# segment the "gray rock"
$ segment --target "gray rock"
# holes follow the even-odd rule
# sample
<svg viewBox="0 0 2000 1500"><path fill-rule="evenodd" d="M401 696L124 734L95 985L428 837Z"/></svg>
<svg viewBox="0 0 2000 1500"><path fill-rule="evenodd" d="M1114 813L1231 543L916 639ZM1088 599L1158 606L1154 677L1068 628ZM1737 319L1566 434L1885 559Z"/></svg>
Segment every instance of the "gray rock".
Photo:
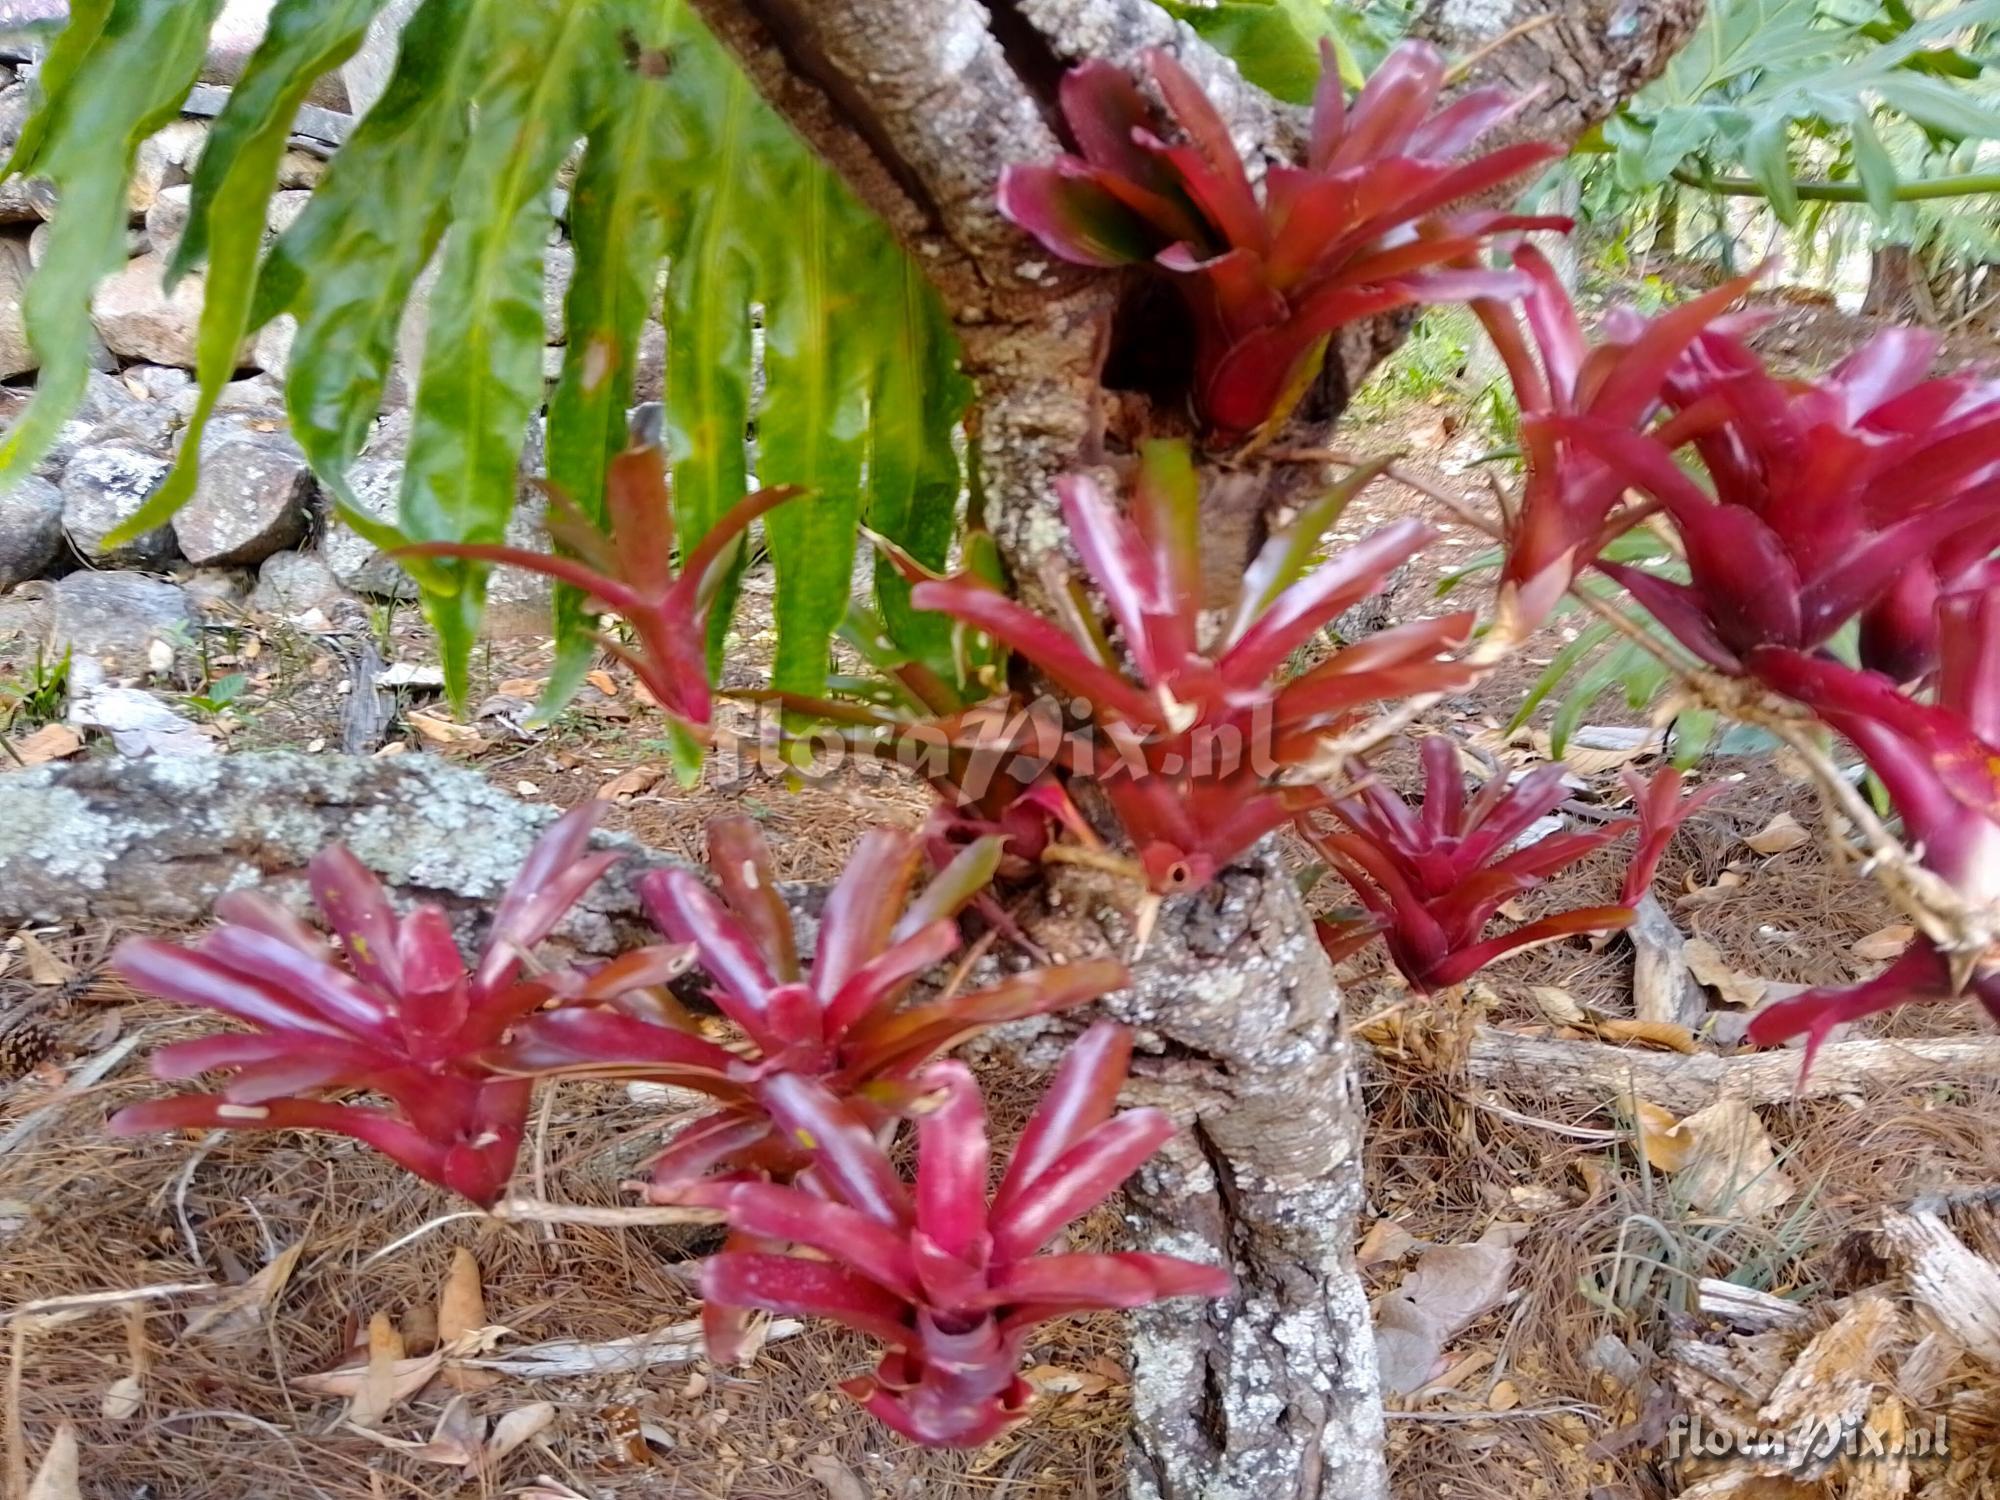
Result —
<svg viewBox="0 0 2000 1500"><path fill-rule="evenodd" d="M143 401L176 403L179 408L191 413L197 394L194 378L187 369L153 364L137 364L129 367L122 372L119 382Z"/></svg>
<svg viewBox="0 0 2000 1500"><path fill-rule="evenodd" d="M128 189L128 207L135 218L145 216L163 190L189 182L207 139L208 125L202 120L181 119L172 121L155 134L141 142L135 157L133 173Z"/></svg>
<svg viewBox="0 0 2000 1500"><path fill-rule="evenodd" d="M59 656L65 649L100 662L106 670L130 677L146 673L150 650L155 640L182 646L196 619L184 590L172 583L129 572L96 572L84 570L56 581L49 649Z"/></svg>
<svg viewBox="0 0 2000 1500"><path fill-rule="evenodd" d="M283 429L285 425L284 395L281 380L265 373L227 383L219 395L215 409L217 416L237 414L250 421L263 421L272 424L271 431Z"/></svg>
<svg viewBox="0 0 2000 1500"><path fill-rule="evenodd" d="M203 282L198 272L183 276L170 296L163 288L164 259L154 253L130 261L124 269L101 282L93 299L92 322L108 349L128 359L193 369L196 357L196 340L203 298Z"/></svg>
<svg viewBox="0 0 2000 1500"><path fill-rule="evenodd" d="M31 372L39 368L39 358L29 344L22 308L22 295L32 268L26 240L14 236L0 238L0 380Z"/></svg>
<svg viewBox="0 0 2000 1500"><path fill-rule="evenodd" d="M297 320L290 314L281 314L254 335L251 350L251 361L258 369L282 382L288 374L291 351L298 332Z"/></svg>
<svg viewBox="0 0 2000 1500"><path fill-rule="evenodd" d="M52 218L56 207L56 195L52 184L42 178L14 178L0 184L0 223L33 224Z"/></svg>
<svg viewBox="0 0 2000 1500"><path fill-rule="evenodd" d="M40 575L56 557L62 541L63 496L57 486L36 475L26 475L0 494L0 587L9 587Z"/></svg>
<svg viewBox="0 0 2000 1500"><path fill-rule="evenodd" d="M327 161L305 150L289 149L281 157L277 184L280 189L287 190L314 187L326 171Z"/></svg>
<svg viewBox="0 0 2000 1500"><path fill-rule="evenodd" d="M33 266L39 267L45 257L53 232L51 223L41 221L33 226L27 241L30 261ZM143 226L135 229L128 229L126 233L127 257L133 257L145 254L149 247L149 238Z"/></svg>
<svg viewBox="0 0 2000 1500"><path fill-rule="evenodd" d="M253 589L253 576L247 568L217 566L199 568L176 580L199 613L211 613L218 608L233 608L246 603Z"/></svg>
<svg viewBox="0 0 2000 1500"><path fill-rule="evenodd" d="M259 570L257 582L248 601L252 611L289 620L314 609L328 611L351 596L323 559L310 553L283 550L267 558Z"/></svg>
<svg viewBox="0 0 2000 1500"><path fill-rule="evenodd" d="M420 753L388 759L252 751L197 759L81 760L62 767L42 766L0 777L0 924L131 919L151 925L205 921L217 896L248 885L303 903L304 866L325 845L340 841L389 884L460 911L473 902L489 910L557 810L513 799L475 771ZM578 951L607 957L657 937L646 921L635 883L650 869L686 868L684 862L638 845L625 836L599 832L591 845L630 854L590 889L557 929L557 939Z"/></svg>
<svg viewBox="0 0 2000 1500"><path fill-rule="evenodd" d="M123 445L90 446L81 449L65 469L62 481L63 527L72 545L86 560L117 566L147 566L163 564L175 554L172 530L163 526L121 546L107 550L103 546L104 538L137 510L158 487L170 469L169 461Z"/></svg>
<svg viewBox="0 0 2000 1500"><path fill-rule="evenodd" d="M277 192L271 197L267 210L267 227L274 234L282 233L298 219L312 199L312 191L305 189L290 189Z"/></svg>
<svg viewBox="0 0 2000 1500"><path fill-rule="evenodd" d="M54 583L47 580L32 580L0 594L0 641L24 640L40 644L44 656L54 609Z"/></svg>
<svg viewBox="0 0 2000 1500"><path fill-rule="evenodd" d="M341 585L370 596L415 599L419 592L413 580L371 542L350 528L335 514L330 514L320 545L320 554ZM363 458L351 466L348 476L357 506L367 515L386 521L395 520L403 466L397 458Z"/></svg>
<svg viewBox="0 0 2000 1500"><path fill-rule="evenodd" d="M150 251L160 257L170 257L184 233L190 215L192 184L179 184L161 190L145 213L145 232Z"/></svg>
<svg viewBox="0 0 2000 1500"><path fill-rule="evenodd" d="M231 436L203 450L194 495L172 520L173 530L183 557L197 565L251 566L298 542L306 532L314 483L302 454L285 441Z"/></svg>
<svg viewBox="0 0 2000 1500"><path fill-rule="evenodd" d="M11 151L18 141L23 127L35 105L34 88L26 82L10 78L5 87L0 89L0 150Z"/></svg>

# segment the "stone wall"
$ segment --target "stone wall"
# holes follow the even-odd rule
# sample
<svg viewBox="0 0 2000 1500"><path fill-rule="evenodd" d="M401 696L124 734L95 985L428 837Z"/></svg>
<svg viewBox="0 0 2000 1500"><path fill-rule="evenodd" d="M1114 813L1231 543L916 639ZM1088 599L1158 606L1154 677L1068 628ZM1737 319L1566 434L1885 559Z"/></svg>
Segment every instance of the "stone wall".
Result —
<svg viewBox="0 0 2000 1500"><path fill-rule="evenodd" d="M93 303L94 365L87 396L36 473L0 497L0 588L47 604L35 616L55 650L99 651L85 622L115 607L139 623L192 613L204 598L221 598L284 617L334 612L343 600L416 595L401 569L334 516L287 427L282 389L294 326L282 318L252 339L204 437L198 491L170 525L113 550L102 539L163 481L190 415L203 281L191 274L169 296L161 273L188 219L191 177L211 126L262 27L270 0L231 0L186 113L143 144L131 190L127 267L100 284ZM344 74L324 79L300 113L267 214L267 236L295 220L353 121L349 98L373 99L394 56L394 26L383 24ZM32 393L36 362L23 328L20 292L46 241L45 223L60 209L47 183L16 180L0 188L0 425L13 421ZM385 408L351 476L361 504L384 518L394 517L426 311L422 291L406 316ZM6 26L63 12L62 0L0 0L0 150L10 149L30 109L40 43ZM553 383L563 355L562 307L574 261L560 227L545 258L546 370ZM526 434L521 507L509 539L532 545L540 540L538 493L528 481L542 471L540 418ZM659 398L665 333L650 325L641 355L638 400ZM492 580L496 604L533 605L546 599L540 579L505 570ZM393 23L409 6L385 8L384 22ZM11 613L0 598L0 629ZM107 656L113 669L137 667Z"/></svg>

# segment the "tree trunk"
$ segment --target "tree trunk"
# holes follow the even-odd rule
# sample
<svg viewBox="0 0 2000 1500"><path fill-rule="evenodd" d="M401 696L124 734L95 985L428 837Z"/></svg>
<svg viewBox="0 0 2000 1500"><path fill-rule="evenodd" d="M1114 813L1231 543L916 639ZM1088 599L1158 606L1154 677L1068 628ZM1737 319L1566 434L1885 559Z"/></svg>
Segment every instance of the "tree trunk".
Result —
<svg viewBox="0 0 2000 1500"><path fill-rule="evenodd" d="M1157 1046L1135 1087L1193 1127L1179 1151L1142 1176L1131 1202L1140 1239L1233 1267L1239 1294L1202 1316L1178 1305L1135 1321L1134 1493L1169 1500L1372 1500L1387 1493L1368 1306L1350 1257L1360 1184L1361 1124L1337 988L1292 884L1266 853L1164 910L1129 990L1105 1004ZM1098 467L1148 433L1185 431L1184 400L1151 400L1103 383L1120 355L1113 314L1132 279L1059 264L997 214L995 189L1005 164L1046 161L1061 149L1055 90L1066 67L1089 56L1134 68L1147 47L1168 47L1206 88L1255 167L1300 155L1302 116L1244 83L1231 65L1147 0L691 0L762 91L895 232L943 293L979 394L975 415L989 524L1022 598L1038 602L1043 568L1066 548L1052 480L1064 472ZM1572 139L1657 73L1700 16L1700 0L1521 0L1493 6L1434 0L1419 24L1453 55L1470 55L1512 28L1519 33L1481 59L1468 80L1539 91L1509 133ZM1320 481L1306 465L1248 466L1203 464L1205 572L1237 579L1273 515ZM1050 889L1035 935L1053 953L1130 952L1130 894L1072 871ZM1401 340L1405 318L1347 329L1287 436L1303 445L1322 444L1360 378Z"/></svg>
<svg viewBox="0 0 2000 1500"><path fill-rule="evenodd" d="M1862 313L1904 321L1932 322L1929 294L1920 265L1910 247L1902 245L1883 245L1875 248L1871 255L1870 275L1862 307Z"/></svg>

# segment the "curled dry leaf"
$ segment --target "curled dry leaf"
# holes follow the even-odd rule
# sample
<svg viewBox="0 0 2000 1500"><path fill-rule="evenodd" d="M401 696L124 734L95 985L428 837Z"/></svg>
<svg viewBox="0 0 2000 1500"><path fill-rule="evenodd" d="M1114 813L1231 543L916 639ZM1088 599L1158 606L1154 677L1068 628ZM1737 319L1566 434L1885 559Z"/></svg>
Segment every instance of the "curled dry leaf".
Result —
<svg viewBox="0 0 2000 1500"><path fill-rule="evenodd" d="M1023 1372L1023 1377L1040 1393L1048 1395L1098 1395L1121 1384L1102 1372L1044 1364L1031 1367Z"/></svg>
<svg viewBox="0 0 2000 1500"><path fill-rule="evenodd" d="M826 1500L872 1500L872 1491L847 1466L831 1456L815 1454L806 1456L802 1462L808 1473L826 1491Z"/></svg>
<svg viewBox="0 0 2000 1500"><path fill-rule="evenodd" d="M1625 1112L1632 1122L1642 1152L1648 1164L1656 1170L1668 1172L1678 1171L1685 1162L1689 1141L1674 1134L1677 1120L1670 1110L1646 1100L1627 1095L1624 1101Z"/></svg>
<svg viewBox="0 0 2000 1500"><path fill-rule="evenodd" d="M1376 1310L1378 1356L1384 1388L1399 1394L1409 1394L1427 1385L1442 1372L1444 1341L1504 1300L1515 1259L1514 1247L1496 1242L1435 1246L1424 1252L1399 1289L1383 1298Z"/></svg>
<svg viewBox="0 0 2000 1500"><path fill-rule="evenodd" d="M1850 951L1858 958L1874 961L1894 959L1900 955L1916 935L1913 925L1906 923L1895 923L1879 929L1857 940Z"/></svg>
<svg viewBox="0 0 2000 1500"><path fill-rule="evenodd" d="M1587 1018L1583 1009L1567 990L1554 986L1536 985L1528 987L1528 994L1537 1011L1545 1020L1557 1025L1576 1026L1585 1024Z"/></svg>
<svg viewBox="0 0 2000 1500"><path fill-rule="evenodd" d="M1683 952L1683 958L1689 973L1700 983L1713 991L1724 1004L1747 1007L1759 1005L1766 997L1770 982L1759 977L1742 973L1728 964L1710 941L1697 937L1687 940Z"/></svg>
<svg viewBox="0 0 2000 1500"><path fill-rule="evenodd" d="M1591 1024L1598 1036L1607 1042L1636 1045L1691 1055L1699 1050L1693 1034L1687 1027L1674 1023L1619 1017L1598 1018Z"/></svg>
<svg viewBox="0 0 2000 1500"><path fill-rule="evenodd" d="M31 932L24 930L17 935L27 964L30 983L45 987L61 986L76 977L75 967L54 953Z"/></svg>
<svg viewBox="0 0 2000 1500"><path fill-rule="evenodd" d="M1812 835L1788 812L1780 812L1769 821L1762 830L1745 838L1744 842L1756 853L1767 856L1780 854L1799 848L1810 841Z"/></svg>
<svg viewBox="0 0 2000 1500"><path fill-rule="evenodd" d="M143 1391L141 1379L135 1375L127 1375L112 1383L106 1390L100 1402L100 1414L105 1420L120 1423L128 1421L138 1414L143 1404Z"/></svg>
<svg viewBox="0 0 2000 1500"><path fill-rule="evenodd" d="M1687 1143L1687 1151L1676 1180L1693 1204L1702 1210L1741 1219L1763 1219L1792 1199L1797 1188L1779 1166L1771 1138L1753 1108L1739 1097L1727 1096L1681 1120L1671 1134Z"/></svg>
<svg viewBox="0 0 2000 1500"><path fill-rule="evenodd" d="M615 802L623 801L650 791L664 779L667 773L663 768L647 765L641 765L629 769L605 782L594 795L597 800Z"/></svg>
<svg viewBox="0 0 2000 1500"><path fill-rule="evenodd" d="M442 1288L437 1309L437 1334L439 1342L448 1345L487 1325L480 1268L472 1252L464 1247L457 1247Z"/></svg>
<svg viewBox="0 0 2000 1500"><path fill-rule="evenodd" d="M1401 1223L1393 1219L1384 1218L1376 1221L1369 1229L1356 1251L1357 1264L1365 1268L1370 1265L1398 1260L1415 1247L1417 1242Z"/></svg>
<svg viewBox="0 0 2000 1500"><path fill-rule="evenodd" d="M245 1332L259 1326L267 1309L276 1303L295 1269L303 1249L303 1240L282 1251L250 1278L214 1302L191 1313L184 1328L184 1335L208 1334L212 1336Z"/></svg>
<svg viewBox="0 0 2000 1500"><path fill-rule="evenodd" d="M476 727L457 723L437 713L425 711L411 713L406 716L407 723L419 736L431 743L443 746L468 746L481 744L484 738Z"/></svg>

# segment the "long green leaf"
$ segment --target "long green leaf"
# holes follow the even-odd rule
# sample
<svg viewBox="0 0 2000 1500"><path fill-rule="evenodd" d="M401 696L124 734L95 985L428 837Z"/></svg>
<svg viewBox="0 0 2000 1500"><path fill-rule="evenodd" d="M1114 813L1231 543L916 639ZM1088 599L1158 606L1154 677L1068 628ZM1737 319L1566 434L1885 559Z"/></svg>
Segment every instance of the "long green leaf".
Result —
<svg viewBox="0 0 2000 1500"><path fill-rule="evenodd" d="M672 469L675 512L684 548L699 540L747 490L748 470L745 436L750 416L754 240L772 224L757 225L754 206L745 203L754 168L759 104L747 80L699 23L688 17L677 34L675 89L685 133L684 153L659 169L684 211L674 226L667 297L666 438ZM740 579L740 563L722 578L711 614L708 647L712 672L718 667Z"/></svg>
<svg viewBox="0 0 2000 1500"><path fill-rule="evenodd" d="M969 383L955 369L955 346L936 295L899 250L885 239L881 252L887 274L901 285L901 315L875 369L868 424L866 515L869 526L934 571L945 567L956 525L961 473L952 435L970 397ZM876 559L874 579L877 602L890 639L898 649L944 675L953 669L951 620L934 612L917 610L910 604L910 583L887 558Z"/></svg>
<svg viewBox="0 0 2000 1500"><path fill-rule="evenodd" d="M852 286L853 269L839 253L861 222L862 209L803 147L793 140L787 153L766 145L762 160L773 202L789 197L796 207L793 235L780 254L766 256L766 364L770 388L785 393L758 412L759 479L766 484L798 483L817 491L813 499L774 511L763 524L776 575L776 645L771 679L777 690L816 694L825 683L829 641L846 613L851 587L865 441L871 329L855 314L870 310Z"/></svg>
<svg viewBox="0 0 2000 1500"><path fill-rule="evenodd" d="M54 183L62 208L50 225L47 253L24 293L22 310L29 341L40 361L37 389L30 406L0 443L0 487L17 480L42 458L86 388L90 366L92 294L98 280L126 264L127 186L139 144L176 115L206 55L208 30L223 0L116 0L86 56L72 57L65 88L46 97L37 115L39 140L33 155L36 172ZM96 19L95 7L83 6L81 21L88 28Z"/></svg>
<svg viewBox="0 0 2000 1500"><path fill-rule="evenodd" d="M443 230L450 192L466 143L471 102L483 49L474 21L476 0L426 0L406 26L398 62L386 90L335 157L300 217L277 239L261 270L252 327L290 309L299 320L287 377L287 400L294 436L352 524L368 529L369 518L357 510L345 470L361 449L383 398L405 304ZM396 534L374 527L376 539L394 545Z"/></svg>
<svg viewBox="0 0 2000 1500"><path fill-rule="evenodd" d="M602 519L605 478L610 461L626 444L635 359L667 237L669 204L659 185L657 165L682 156L680 127L666 81L633 64L606 70L604 98L590 132L571 198L569 218L576 270L565 306L567 341L562 372L548 414L548 470L552 485L587 514ZM588 666L592 645L579 591L562 584L556 594L557 659L538 714L548 716L574 693ZM607 7L605 19L647 56L665 57L679 0L633 0Z"/></svg>
<svg viewBox="0 0 2000 1500"><path fill-rule="evenodd" d="M70 85L103 34L112 11L112 0L70 0L67 22L52 40L35 80L41 105L26 121L4 168L0 168L0 179L34 171L51 123L67 98Z"/></svg>
<svg viewBox="0 0 2000 1500"><path fill-rule="evenodd" d="M294 116L316 79L354 54L382 0L283 0L271 13L267 30L210 133L194 176L189 221L166 274L168 287L205 257L209 263L197 341L199 395L170 474L145 504L104 539L104 547L119 546L166 523L194 493L203 431L225 384L233 377L249 321L266 208Z"/></svg>
<svg viewBox="0 0 2000 1500"><path fill-rule="evenodd" d="M420 540L499 542L515 507L523 434L543 394L542 256L553 225L549 193L562 158L588 125L591 70L608 62L591 54L593 0L481 0L476 13L490 53L474 123L452 194L452 221L432 302L399 504L403 532ZM438 635L447 688L461 698L484 601L485 566L459 563L444 570L446 580L424 579L423 609Z"/></svg>

